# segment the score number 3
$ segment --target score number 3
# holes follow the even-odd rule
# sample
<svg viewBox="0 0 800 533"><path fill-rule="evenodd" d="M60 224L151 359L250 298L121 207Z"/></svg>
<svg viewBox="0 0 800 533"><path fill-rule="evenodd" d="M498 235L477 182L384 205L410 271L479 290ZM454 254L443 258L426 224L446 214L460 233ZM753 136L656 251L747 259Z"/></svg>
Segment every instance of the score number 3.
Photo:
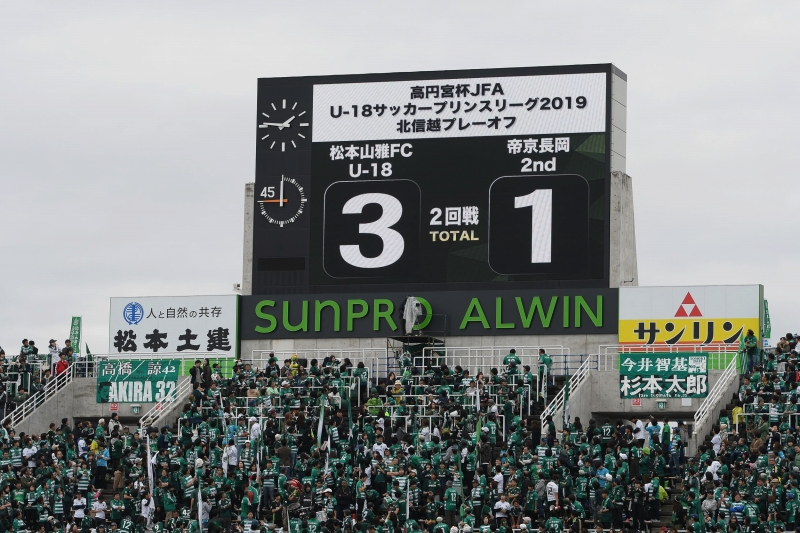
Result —
<svg viewBox="0 0 800 533"><path fill-rule="evenodd" d="M351 244L338 246L342 257L350 265L360 268L379 268L391 265L398 261L403 254L404 246L403 236L390 227L399 222L403 212L402 204L393 196L380 193L369 193L356 196L347 201L342 209L342 214L361 214L364 207L369 204L378 204L382 210L381 218L373 222L359 224L358 230L360 234L369 234L378 236L382 242L382 251L378 256L370 258L363 255L360 246Z"/></svg>
<svg viewBox="0 0 800 533"><path fill-rule="evenodd" d="M394 276L407 276L414 273L419 266L420 209L421 191L413 180L395 180L364 180L334 182L326 189L324 197L323 266L326 273L335 278L368 278Z"/></svg>
<svg viewBox="0 0 800 533"><path fill-rule="evenodd" d="M550 263L552 256L552 189L540 189L523 196L514 197L514 205L515 209L531 207L531 263Z"/></svg>

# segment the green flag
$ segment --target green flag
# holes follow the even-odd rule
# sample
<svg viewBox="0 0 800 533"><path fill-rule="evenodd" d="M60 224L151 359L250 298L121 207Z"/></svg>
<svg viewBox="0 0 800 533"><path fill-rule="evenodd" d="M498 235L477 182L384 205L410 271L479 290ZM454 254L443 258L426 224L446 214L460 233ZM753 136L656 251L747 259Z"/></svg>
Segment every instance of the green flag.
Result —
<svg viewBox="0 0 800 533"><path fill-rule="evenodd" d="M765 298L764 303L764 320L763 333L762 338L771 339L771 323L769 311L768 306L768 302Z"/></svg>
<svg viewBox="0 0 800 533"><path fill-rule="evenodd" d="M82 329L82 317L73 316L71 320L70 334L69 335L74 356L80 355L80 349Z"/></svg>
<svg viewBox="0 0 800 533"><path fill-rule="evenodd" d="M92 355L89 349L88 344L87 342L85 345L86 349L86 353L88 361L92 361L93 360Z"/></svg>

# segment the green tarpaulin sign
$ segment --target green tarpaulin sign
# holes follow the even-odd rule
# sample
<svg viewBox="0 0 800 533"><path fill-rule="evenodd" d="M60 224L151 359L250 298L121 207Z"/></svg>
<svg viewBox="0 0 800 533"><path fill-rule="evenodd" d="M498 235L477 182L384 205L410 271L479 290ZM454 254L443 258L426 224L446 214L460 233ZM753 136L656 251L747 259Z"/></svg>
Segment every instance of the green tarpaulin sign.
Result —
<svg viewBox="0 0 800 533"><path fill-rule="evenodd" d="M73 356L79 356L81 352L81 344L82 322L82 317L72 317L69 337L71 342L71 346L73 350Z"/></svg>
<svg viewBox="0 0 800 533"><path fill-rule="evenodd" d="M160 402L174 395L176 390L180 366L180 360L115 360L98 362L97 392L96 397L98 403L113 403Z"/></svg>
<svg viewBox="0 0 800 533"><path fill-rule="evenodd" d="M620 398L705 398L708 393L708 353L624 353L619 355L620 381Z"/></svg>

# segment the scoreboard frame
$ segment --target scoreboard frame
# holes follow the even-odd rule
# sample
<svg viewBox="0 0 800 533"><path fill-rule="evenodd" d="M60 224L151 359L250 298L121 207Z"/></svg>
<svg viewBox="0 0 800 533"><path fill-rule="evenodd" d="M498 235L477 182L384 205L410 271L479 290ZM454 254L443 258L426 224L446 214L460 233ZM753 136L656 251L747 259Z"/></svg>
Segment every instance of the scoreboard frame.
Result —
<svg viewBox="0 0 800 533"><path fill-rule="evenodd" d="M456 291L609 287L609 278L613 115L612 88L614 75L626 81L626 75L610 64L277 78L259 79L256 130L256 176L253 203L252 294L377 293L383 291L414 293L427 290ZM449 146L450 153L467 152L479 142L491 147L491 157L502 158L500 153L509 136L545 138L563 134L584 143L589 132L522 130L501 136L439 137L373 137L359 143L359 132L345 127L340 135L314 111L320 87L350 84L385 84L393 82L417 82L424 87L426 81L569 76L602 73L605 81L603 102L602 137L602 150L591 155L602 162L601 175L587 178L569 168L569 159L553 156L553 169L545 168L551 161L529 158L529 166L540 165L536 172L501 168L488 179L487 208L480 206L479 227L460 226L457 230L442 226L438 232L423 226L436 218L423 202L437 184L427 180L421 189L417 171L408 163L430 166L432 159L424 153L427 145ZM492 202L490 191L515 180L524 182L540 180L553 190L551 203L580 197L580 215L551 213L553 227L577 226L574 248L552 245L552 256L545 251L538 256L532 251L529 272L521 272L517 250L507 246L504 253L491 242L501 243L500 237L488 238L492 231ZM376 210L374 199L388 197L382 188L391 187L391 182L405 182L402 188L411 196L398 201L405 217L399 223L418 218L420 239L478 240L486 249L473 245L470 253L484 253L493 278L480 265L454 274L452 268L444 275L425 260L440 264L443 259L430 253L430 242L425 241L412 254L379 268L381 275L352 275L355 261L393 255L369 237L358 242L353 250L354 241L330 242L341 236L382 219L388 212L386 205ZM336 163L327 155L335 138L344 139L341 144L386 142L393 157L384 161L361 161L364 179L330 171ZM328 201L340 190L353 186L366 187L360 207L351 205L342 196L336 209L348 208L355 217L338 227L328 219L334 211ZM336 248L356 253L352 262L337 260ZM499 98L491 82L483 100ZM591 230L574 222L583 216L592 224ZM592 240L594 248L585 253L581 239ZM509 215L507 207L495 209L496 216ZM388 177L382 163L395 163ZM414 185L421 198L413 197L409 183ZM468 201L454 201L459 209L468 205ZM568 180L573 188L558 192ZM475 91L487 90L480 84L475 84ZM378 189L367 190L371 181ZM588 195L582 189L593 186ZM602 201L597 197L601 185Z"/></svg>

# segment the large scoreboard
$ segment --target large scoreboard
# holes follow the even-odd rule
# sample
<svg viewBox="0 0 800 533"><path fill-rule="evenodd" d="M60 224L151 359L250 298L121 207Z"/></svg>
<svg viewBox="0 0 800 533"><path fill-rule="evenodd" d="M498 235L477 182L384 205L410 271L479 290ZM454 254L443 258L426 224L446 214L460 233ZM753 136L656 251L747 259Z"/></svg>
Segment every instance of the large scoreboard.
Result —
<svg viewBox="0 0 800 533"><path fill-rule="evenodd" d="M612 110L611 97L612 76L625 76L612 65L601 65L259 79L255 130L257 149L254 201L252 294L256 295L301 294L448 291L608 287L609 227Z"/></svg>

